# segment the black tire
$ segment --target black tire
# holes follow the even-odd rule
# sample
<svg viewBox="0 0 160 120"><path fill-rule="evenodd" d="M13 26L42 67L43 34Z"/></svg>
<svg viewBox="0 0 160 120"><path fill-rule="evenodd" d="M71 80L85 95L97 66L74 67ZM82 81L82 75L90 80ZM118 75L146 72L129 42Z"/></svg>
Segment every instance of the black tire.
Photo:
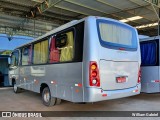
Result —
<svg viewBox="0 0 160 120"><path fill-rule="evenodd" d="M21 88L17 87L17 86L15 81L13 84L13 89L14 93L20 93L21 92Z"/></svg>
<svg viewBox="0 0 160 120"><path fill-rule="evenodd" d="M45 87L42 92L42 100L44 105L50 107L48 106L52 106L56 104L56 98L52 97L51 96L50 90L49 87Z"/></svg>
<svg viewBox="0 0 160 120"><path fill-rule="evenodd" d="M62 104L61 103L62 100L58 98L56 100L56 105Z"/></svg>

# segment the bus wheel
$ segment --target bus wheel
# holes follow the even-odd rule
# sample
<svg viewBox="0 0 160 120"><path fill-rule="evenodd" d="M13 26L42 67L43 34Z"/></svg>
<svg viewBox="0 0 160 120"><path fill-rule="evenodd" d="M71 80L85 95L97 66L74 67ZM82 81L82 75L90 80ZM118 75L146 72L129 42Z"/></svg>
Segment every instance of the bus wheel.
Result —
<svg viewBox="0 0 160 120"><path fill-rule="evenodd" d="M61 99L57 98L56 101L56 105L59 105L61 103Z"/></svg>
<svg viewBox="0 0 160 120"><path fill-rule="evenodd" d="M16 82L14 82L13 85L13 91L16 93L20 93L21 92L21 88L17 87Z"/></svg>
<svg viewBox="0 0 160 120"><path fill-rule="evenodd" d="M56 102L56 98L55 97L51 97L51 93L50 92L49 87L45 87L43 90L42 95L42 100L44 105L47 106L51 106L55 105Z"/></svg>

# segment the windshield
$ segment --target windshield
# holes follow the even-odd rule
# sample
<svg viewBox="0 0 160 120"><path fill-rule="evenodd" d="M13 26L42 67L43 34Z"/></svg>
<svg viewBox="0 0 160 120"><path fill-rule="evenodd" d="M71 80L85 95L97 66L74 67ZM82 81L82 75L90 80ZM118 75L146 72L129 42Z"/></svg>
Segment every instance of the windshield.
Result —
<svg viewBox="0 0 160 120"><path fill-rule="evenodd" d="M135 29L127 25L121 23L115 22L104 20L97 20L98 30L99 36L102 46L111 48L115 48L115 49L119 48L123 48L130 50L136 50L137 46L137 37Z"/></svg>
<svg viewBox="0 0 160 120"><path fill-rule="evenodd" d="M18 60L19 62L18 58L19 60L19 54L17 50L13 52L11 56L11 62L10 67L17 66L18 66Z"/></svg>

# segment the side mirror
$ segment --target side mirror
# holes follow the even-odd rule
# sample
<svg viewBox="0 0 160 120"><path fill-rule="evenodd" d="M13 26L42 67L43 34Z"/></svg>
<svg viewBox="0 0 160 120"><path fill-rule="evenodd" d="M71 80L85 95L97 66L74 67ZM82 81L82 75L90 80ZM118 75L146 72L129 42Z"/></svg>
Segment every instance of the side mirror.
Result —
<svg viewBox="0 0 160 120"><path fill-rule="evenodd" d="M8 59L8 63L9 69L12 69L16 67L16 57L14 56L12 56L12 61L10 56Z"/></svg>
<svg viewBox="0 0 160 120"><path fill-rule="evenodd" d="M11 57L8 57L8 64L11 64Z"/></svg>

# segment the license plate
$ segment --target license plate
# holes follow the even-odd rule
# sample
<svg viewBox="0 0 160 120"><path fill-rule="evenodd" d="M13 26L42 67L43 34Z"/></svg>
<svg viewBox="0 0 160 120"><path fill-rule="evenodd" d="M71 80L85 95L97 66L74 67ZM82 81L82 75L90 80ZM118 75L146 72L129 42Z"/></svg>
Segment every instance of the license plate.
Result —
<svg viewBox="0 0 160 120"><path fill-rule="evenodd" d="M118 83L122 83L127 82L126 76L121 76L123 77L116 77L117 84Z"/></svg>

